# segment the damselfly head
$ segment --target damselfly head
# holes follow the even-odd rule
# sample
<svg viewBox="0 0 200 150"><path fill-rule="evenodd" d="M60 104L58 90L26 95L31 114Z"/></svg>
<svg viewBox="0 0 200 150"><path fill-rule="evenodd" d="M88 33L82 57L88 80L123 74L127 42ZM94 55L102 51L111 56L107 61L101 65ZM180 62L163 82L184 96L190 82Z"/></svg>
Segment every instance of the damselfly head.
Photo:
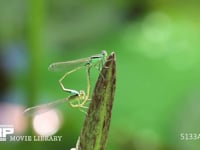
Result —
<svg viewBox="0 0 200 150"><path fill-rule="evenodd" d="M54 63L53 63L49 65L48 69L49 71L53 71L55 68L55 67Z"/></svg>
<svg viewBox="0 0 200 150"><path fill-rule="evenodd" d="M106 50L103 50L102 52L102 56L105 57L107 57L107 53Z"/></svg>
<svg viewBox="0 0 200 150"><path fill-rule="evenodd" d="M84 99L86 94L85 93L83 90L80 90L79 95L80 99Z"/></svg>

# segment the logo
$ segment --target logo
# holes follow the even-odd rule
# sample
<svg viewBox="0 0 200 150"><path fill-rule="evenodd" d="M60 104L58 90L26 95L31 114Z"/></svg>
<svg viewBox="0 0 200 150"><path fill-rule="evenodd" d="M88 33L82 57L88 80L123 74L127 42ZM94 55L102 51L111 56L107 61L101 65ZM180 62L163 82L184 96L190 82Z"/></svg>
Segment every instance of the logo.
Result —
<svg viewBox="0 0 200 150"><path fill-rule="evenodd" d="M8 135L14 134L14 127L11 125L0 125L0 141L7 141Z"/></svg>
<svg viewBox="0 0 200 150"><path fill-rule="evenodd" d="M34 136L18 135L14 135L14 126L12 125L1 125L0 123L0 142L3 141L3 142L7 141L11 142L28 141L33 141L38 142L42 141L53 142L60 142L62 140L62 136L41 136L43 135Z"/></svg>

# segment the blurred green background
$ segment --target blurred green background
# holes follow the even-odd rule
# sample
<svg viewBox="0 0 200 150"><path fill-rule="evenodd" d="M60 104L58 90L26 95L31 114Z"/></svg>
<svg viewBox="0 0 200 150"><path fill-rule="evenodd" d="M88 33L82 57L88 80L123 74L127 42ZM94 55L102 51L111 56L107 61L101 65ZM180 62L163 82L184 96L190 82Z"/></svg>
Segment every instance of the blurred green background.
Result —
<svg viewBox="0 0 200 150"><path fill-rule="evenodd" d="M109 150L199 150L200 144L200 139L181 139L182 134L190 136L187 133L200 134L200 64L200 32L199 1L192 0L188 1L135 0L95 1L51 0L47 1L43 0L0 0L0 78L1 82L0 109L0 124L14 124L16 135L37 135L32 124L32 117L24 118L21 114L25 108L69 96L59 87L58 80L65 72L49 72L47 68L50 63L58 61L66 61L86 57L97 54L106 49L109 54L114 51L117 57L117 84L107 149ZM59 107L57 113L61 120L60 127L54 135L62 136L62 142L0 142L0 149L27 149L31 150L40 149L47 150L60 149L67 150L74 147L84 121L84 114L75 109L71 108L66 104ZM77 90L86 89L85 70L72 75L65 80L65 86ZM99 72L92 69L92 86L94 86Z"/></svg>

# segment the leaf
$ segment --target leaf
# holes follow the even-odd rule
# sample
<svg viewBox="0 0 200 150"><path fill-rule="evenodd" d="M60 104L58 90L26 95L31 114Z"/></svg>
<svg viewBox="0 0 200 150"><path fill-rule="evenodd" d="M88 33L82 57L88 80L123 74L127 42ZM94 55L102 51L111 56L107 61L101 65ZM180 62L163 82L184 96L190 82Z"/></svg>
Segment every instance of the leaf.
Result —
<svg viewBox="0 0 200 150"><path fill-rule="evenodd" d="M110 125L112 110L115 92L116 84L116 64L115 53L113 52L107 59L99 76L93 93L92 100L87 113L86 117L77 146L76 150L104 150L106 145Z"/></svg>

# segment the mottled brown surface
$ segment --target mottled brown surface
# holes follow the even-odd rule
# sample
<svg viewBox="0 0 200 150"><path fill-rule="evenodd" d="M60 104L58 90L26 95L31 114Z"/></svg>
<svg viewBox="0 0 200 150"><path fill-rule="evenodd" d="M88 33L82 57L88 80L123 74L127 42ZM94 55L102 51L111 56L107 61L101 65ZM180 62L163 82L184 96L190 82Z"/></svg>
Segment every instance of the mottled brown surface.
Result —
<svg viewBox="0 0 200 150"><path fill-rule="evenodd" d="M91 103L89 107L88 114L86 117L82 131L80 137L80 142L78 148L78 150L104 150L106 145L108 134L110 123L113 104L115 92L116 82L116 66L115 53L112 53L107 59L100 74L94 90Z"/></svg>

